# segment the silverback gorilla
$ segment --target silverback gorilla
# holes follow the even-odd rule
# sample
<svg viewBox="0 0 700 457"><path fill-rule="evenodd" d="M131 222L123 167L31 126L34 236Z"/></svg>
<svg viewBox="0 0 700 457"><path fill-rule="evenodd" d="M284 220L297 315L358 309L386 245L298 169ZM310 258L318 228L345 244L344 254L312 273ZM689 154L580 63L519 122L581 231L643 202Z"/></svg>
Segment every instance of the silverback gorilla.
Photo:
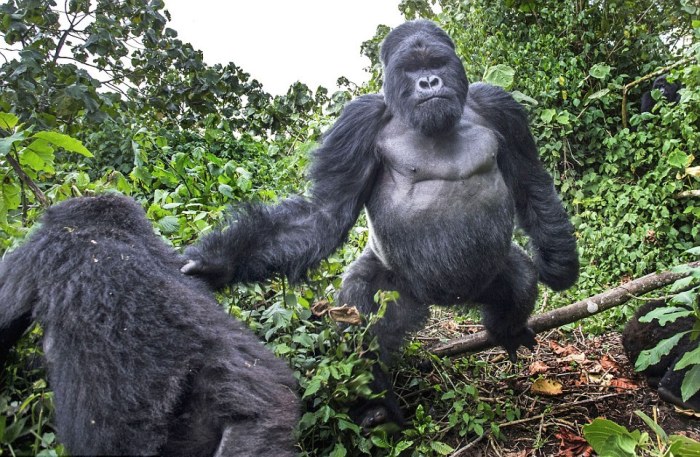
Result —
<svg viewBox="0 0 700 457"><path fill-rule="evenodd" d="M310 175L313 182L310 198L292 197L274 206L249 205L231 216L227 228L209 234L185 254L189 261L182 271L202 277L216 287L236 281L258 281L280 271L294 281L334 251L343 241L364 206L371 234L367 248L345 273L337 303L355 305L365 314L377 310L374 294L378 289L398 291L401 298L390 306L375 330L384 362L399 349L408 331L420 329L429 313L428 305L481 304L484 325L495 343L502 345L513 359L519 346L533 347L535 333L525 325L536 300L538 279L558 291L568 288L577 280L579 264L572 226L553 185L553 181L540 162L524 110L508 93L492 85L469 84L462 64L448 35L431 21L417 20L399 26L388 35L380 48L384 71L383 94L362 96L347 105L314 154ZM365 427L389 420L400 421L400 412L391 394L383 400L362 406L357 413ZM512 241L515 218L530 238L534 261ZM375 372L375 390L391 390L386 375Z"/></svg>
<svg viewBox="0 0 700 457"><path fill-rule="evenodd" d="M59 437L72 455L260 456L294 456L293 430L298 416L298 401L291 372L284 362L275 358L247 328L224 313L202 281L181 275L182 258L156 237L140 205L128 198L116 195L71 199L47 210L40 227L23 246L10 253L0 266L0 328L2 351L7 351L33 319L41 323L44 333L43 344L51 388L55 391L56 424Z"/></svg>

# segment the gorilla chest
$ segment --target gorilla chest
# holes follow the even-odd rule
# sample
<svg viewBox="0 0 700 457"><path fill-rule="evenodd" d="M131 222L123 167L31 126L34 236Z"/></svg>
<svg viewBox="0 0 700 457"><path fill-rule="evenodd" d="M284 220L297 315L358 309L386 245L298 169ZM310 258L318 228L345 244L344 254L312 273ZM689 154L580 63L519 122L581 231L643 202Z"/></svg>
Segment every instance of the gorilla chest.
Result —
<svg viewBox="0 0 700 457"><path fill-rule="evenodd" d="M465 210L476 202L474 198L485 193L489 195L485 200L481 199L479 205L495 198L504 198L507 191L497 166L498 141L496 135L489 129L478 125L463 123L455 131L437 138L427 137L411 129L404 129L390 124L379 137L378 144L384 165L376 191L385 205L396 206L408 212L434 211L438 205L441 212L448 207Z"/></svg>

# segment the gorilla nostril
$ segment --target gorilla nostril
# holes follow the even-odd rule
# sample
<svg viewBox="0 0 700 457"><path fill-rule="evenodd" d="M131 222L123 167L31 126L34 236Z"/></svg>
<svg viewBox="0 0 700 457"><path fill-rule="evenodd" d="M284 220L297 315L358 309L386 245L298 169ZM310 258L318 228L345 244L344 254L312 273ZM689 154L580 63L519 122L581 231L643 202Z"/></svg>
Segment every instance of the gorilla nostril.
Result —
<svg viewBox="0 0 700 457"><path fill-rule="evenodd" d="M429 77L429 84L431 88L436 89L440 87L441 87L442 83L440 78L436 76L433 76Z"/></svg>
<svg viewBox="0 0 700 457"><path fill-rule="evenodd" d="M431 86L430 82L426 79L420 79L418 83L420 89L429 89Z"/></svg>

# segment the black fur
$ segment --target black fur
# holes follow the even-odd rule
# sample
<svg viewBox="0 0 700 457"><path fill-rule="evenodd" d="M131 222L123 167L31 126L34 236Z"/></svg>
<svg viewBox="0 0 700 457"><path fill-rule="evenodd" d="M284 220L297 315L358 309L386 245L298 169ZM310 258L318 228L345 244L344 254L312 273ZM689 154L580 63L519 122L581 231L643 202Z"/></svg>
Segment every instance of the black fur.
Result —
<svg viewBox="0 0 700 457"><path fill-rule="evenodd" d="M71 199L47 210L41 225L24 245L9 254L0 266L0 351L6 352L33 319L41 324L44 332L43 347L55 400L57 434L72 455L265 456L293 456L293 431L299 411L294 378L284 362L275 358L245 326L225 314L203 282L178 272L184 260L155 235L140 206L128 198L116 195Z"/></svg>
<svg viewBox="0 0 700 457"><path fill-rule="evenodd" d="M669 322L660 327L658 319L648 323L639 322L639 318L644 316L657 307L667 306L663 300L648 301L638 309L623 331L623 344L628 360L634 365L641 352L655 347L661 340L669 338L681 332L690 330L693 326L696 319L692 316L677 319L673 322ZM683 408L700 412L700 393L695 394L685 403L682 399L680 390L687 368L679 371L674 370L675 365L685 353L698 347L700 340L690 341L689 335L685 335L673 349L656 364L649 367L641 372L646 378L650 386L657 389L660 397L664 400Z"/></svg>
<svg viewBox="0 0 700 457"><path fill-rule="evenodd" d="M680 99L680 95L678 92L681 88L681 84L677 83L669 83L666 78L666 76L660 76L654 80L651 89L643 94L641 100L640 113L651 112L657 101L651 96L651 90L658 89L664 98L671 103L677 103Z"/></svg>
<svg viewBox="0 0 700 457"><path fill-rule="evenodd" d="M385 70L383 94L363 96L348 105L316 151L311 172L313 186L310 199L292 198L270 207L255 207L233 215L227 227L206 236L185 254L190 260L183 272L203 276L217 287L230 282L258 280L280 271L295 281L342 243L364 205L367 211L371 234L368 248L346 273L337 302L358 306L365 314L378 309L372 298L378 289L399 291L398 303L391 304L375 332L380 342L382 360L388 361L399 349L407 333L421 327L428 314L428 305L481 304L485 324L494 341L506 348L513 359L518 346L534 346L534 333L525 325L536 301L538 279L558 291L568 288L577 280L579 264L573 228L553 185L553 181L540 162L524 109L504 90L485 84L470 85L449 36L432 22L421 20L400 25L385 38L381 54ZM363 423L370 426L378 420L400 420L400 412L390 395L382 402L366 405ZM534 261L511 241L515 218L530 238ZM390 389L390 383L377 371L374 390Z"/></svg>

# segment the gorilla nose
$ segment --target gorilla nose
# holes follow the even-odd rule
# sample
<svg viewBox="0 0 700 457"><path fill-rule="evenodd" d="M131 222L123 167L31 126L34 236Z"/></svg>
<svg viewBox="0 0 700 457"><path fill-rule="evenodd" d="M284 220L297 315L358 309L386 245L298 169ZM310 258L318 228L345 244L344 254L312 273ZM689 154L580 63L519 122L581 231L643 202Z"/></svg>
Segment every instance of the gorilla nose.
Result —
<svg viewBox="0 0 700 457"><path fill-rule="evenodd" d="M435 75L431 75L418 79L417 84L417 88L419 92L434 92L439 90L442 86L442 82L441 78Z"/></svg>

